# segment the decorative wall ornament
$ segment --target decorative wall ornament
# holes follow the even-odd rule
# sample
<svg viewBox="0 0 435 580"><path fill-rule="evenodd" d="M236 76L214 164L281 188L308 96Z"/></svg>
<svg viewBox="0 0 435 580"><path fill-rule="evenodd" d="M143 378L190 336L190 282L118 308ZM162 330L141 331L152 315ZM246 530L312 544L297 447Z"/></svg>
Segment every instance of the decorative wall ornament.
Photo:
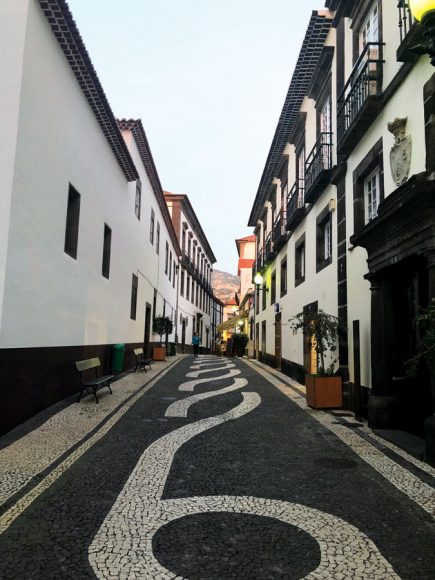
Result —
<svg viewBox="0 0 435 580"><path fill-rule="evenodd" d="M409 175L411 162L412 150L412 139L411 135L405 135L407 121L407 117L405 118L395 118L395 120L387 125L389 131L394 135L395 141L390 153L390 163L392 176L397 186L401 185L407 181Z"/></svg>

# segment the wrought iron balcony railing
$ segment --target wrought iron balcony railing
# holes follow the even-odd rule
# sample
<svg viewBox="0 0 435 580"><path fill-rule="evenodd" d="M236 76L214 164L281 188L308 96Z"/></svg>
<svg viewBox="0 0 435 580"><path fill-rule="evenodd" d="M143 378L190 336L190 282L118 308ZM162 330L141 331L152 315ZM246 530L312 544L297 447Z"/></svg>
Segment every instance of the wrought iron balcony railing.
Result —
<svg viewBox="0 0 435 580"><path fill-rule="evenodd" d="M307 158L305 166L305 202L309 203L313 203L317 197L321 192L323 187L328 183L330 172L332 168L332 132L324 132L319 135L318 140Z"/></svg>
<svg viewBox="0 0 435 580"><path fill-rule="evenodd" d="M274 250L278 251L282 248L284 244L287 239L286 222L286 208L281 208L276 217L273 226L272 233L272 237L274 245Z"/></svg>
<svg viewBox="0 0 435 580"><path fill-rule="evenodd" d="M347 151L343 151L343 142L356 125L358 121L362 120L366 123L372 119L375 108L375 104L382 91L382 86L383 60L381 59L382 43L377 43L369 42L358 59L350 76L338 100L337 128L338 134L338 144L339 152L348 152L350 144L347 144ZM354 146L357 140L351 144Z"/></svg>
<svg viewBox="0 0 435 580"><path fill-rule="evenodd" d="M295 182L289 193L287 200L287 224L286 229L291 230L295 228L302 219L305 211L305 180L299 179L295 181Z"/></svg>
<svg viewBox="0 0 435 580"><path fill-rule="evenodd" d="M273 260L276 255L276 253L274 249L273 237L272 232L270 232L267 237L265 243L265 262L269 262Z"/></svg>
<svg viewBox="0 0 435 580"><path fill-rule="evenodd" d="M410 4L409 0L398 0L398 23L400 38L400 43L397 50L396 57L399 62L415 62L419 56L419 51L415 48L425 43L424 37L421 26L419 26L410 9L409 4Z"/></svg>
<svg viewBox="0 0 435 580"><path fill-rule="evenodd" d="M415 21L415 19L410 9L408 0L399 0L398 4L399 16L399 20L400 42L402 43L407 35L410 31Z"/></svg>

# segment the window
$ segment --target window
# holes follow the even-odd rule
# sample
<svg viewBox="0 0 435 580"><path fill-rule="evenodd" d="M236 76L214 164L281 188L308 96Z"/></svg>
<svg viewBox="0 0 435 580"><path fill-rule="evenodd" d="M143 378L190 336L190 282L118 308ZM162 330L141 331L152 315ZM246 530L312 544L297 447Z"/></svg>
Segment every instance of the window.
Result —
<svg viewBox="0 0 435 580"><path fill-rule="evenodd" d="M186 299L189 300L190 298L190 277L188 274L187 278L186 289Z"/></svg>
<svg viewBox="0 0 435 580"><path fill-rule="evenodd" d="M267 286L265 281L262 288L262 310L265 310L266 306L266 290Z"/></svg>
<svg viewBox="0 0 435 580"><path fill-rule="evenodd" d="M327 266L332 262L332 215L329 210L329 206L326 206L316 219L316 272L318 272Z"/></svg>
<svg viewBox="0 0 435 580"><path fill-rule="evenodd" d="M75 259L77 258L78 239L79 227L80 205L80 195L70 183L69 187L67 209L64 251L70 256Z"/></svg>
<svg viewBox="0 0 435 580"><path fill-rule="evenodd" d="M180 295L183 296L184 296L184 290L185 274L184 270L181 271L180 284Z"/></svg>
<svg viewBox="0 0 435 580"><path fill-rule="evenodd" d="M181 248L183 253L185 252L186 240L186 232L183 228L182 235L182 248Z"/></svg>
<svg viewBox="0 0 435 580"><path fill-rule="evenodd" d="M131 310L130 317L131 319L136 320L137 301L138 283L138 277L134 274L132 274L132 278L131 299Z"/></svg>
<svg viewBox="0 0 435 580"><path fill-rule="evenodd" d="M367 44L372 42L377 43L379 40L379 25L378 4L376 0L365 20L361 26L359 30L359 50L361 55Z"/></svg>
<svg viewBox="0 0 435 580"><path fill-rule="evenodd" d="M187 252L189 259L191 255L191 239L189 239L188 242L188 248Z"/></svg>
<svg viewBox="0 0 435 580"><path fill-rule="evenodd" d="M169 252L169 245L167 241L166 240L165 253L165 274L169 273L168 272L168 268Z"/></svg>
<svg viewBox="0 0 435 580"><path fill-rule="evenodd" d="M196 285L196 297L195 304L198 308L199 298L199 286L197 282Z"/></svg>
<svg viewBox="0 0 435 580"><path fill-rule="evenodd" d="M172 251L170 251L169 256L169 271L168 276L170 281L172 277Z"/></svg>
<svg viewBox="0 0 435 580"><path fill-rule="evenodd" d="M367 223L373 219L377 216L378 207L380 202L380 171L377 167L364 181L365 214L365 223Z"/></svg>
<svg viewBox="0 0 435 580"><path fill-rule="evenodd" d="M305 234L296 242L295 251L295 287L304 282L305 278Z"/></svg>
<svg viewBox="0 0 435 580"><path fill-rule="evenodd" d="M276 300L276 271L273 271L272 275L271 276L271 286L270 290L271 294L271 305L275 304Z"/></svg>
<svg viewBox="0 0 435 580"><path fill-rule="evenodd" d="M156 239L156 253L159 254L160 238L160 226L159 222L157 222Z"/></svg>
<svg viewBox="0 0 435 580"><path fill-rule="evenodd" d="M255 297L255 310L256 314L259 314L259 307L260 297L259 299L260 293L259 286L256 286Z"/></svg>
<svg viewBox="0 0 435 580"><path fill-rule="evenodd" d="M154 244L154 228L155 216L154 211L151 207L150 229L150 243L153 244Z"/></svg>
<svg viewBox="0 0 435 580"><path fill-rule="evenodd" d="M374 219L377 215L379 204L384 200L383 165L383 142L381 138L372 148L357 167L353 173L354 229L355 234L360 232L365 226L369 222Z"/></svg>
<svg viewBox="0 0 435 580"><path fill-rule="evenodd" d="M136 186L135 205L135 215L137 216L138 220L140 220L141 208L141 180L137 178L136 182Z"/></svg>
<svg viewBox="0 0 435 580"><path fill-rule="evenodd" d="M157 294L157 290L154 290L153 303L153 321L156 317L156 312Z"/></svg>
<svg viewBox="0 0 435 580"><path fill-rule="evenodd" d="M174 288L175 287L176 275L176 263L174 259L173 264L173 280L172 284Z"/></svg>
<svg viewBox="0 0 435 580"><path fill-rule="evenodd" d="M195 301L195 285L193 277L192 278L191 283L192 281L191 288L191 301L193 305Z"/></svg>
<svg viewBox="0 0 435 580"><path fill-rule="evenodd" d="M111 242L111 236L112 232L110 226L109 228L106 223L104 226L103 257L102 260L102 274L105 278L109 279L110 267Z"/></svg>
<svg viewBox="0 0 435 580"><path fill-rule="evenodd" d="M283 297L287 292L287 258L284 258L281 262L280 283L280 296Z"/></svg>

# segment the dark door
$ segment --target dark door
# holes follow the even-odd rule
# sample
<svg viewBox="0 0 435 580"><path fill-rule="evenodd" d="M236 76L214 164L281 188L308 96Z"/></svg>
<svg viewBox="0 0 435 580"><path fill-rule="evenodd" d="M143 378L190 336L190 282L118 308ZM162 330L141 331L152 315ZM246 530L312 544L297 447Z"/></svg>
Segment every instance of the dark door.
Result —
<svg viewBox="0 0 435 580"><path fill-rule="evenodd" d="M183 317L182 324L182 338L181 342L182 352L184 355L185 345L186 327L186 321Z"/></svg>
<svg viewBox="0 0 435 580"><path fill-rule="evenodd" d="M282 349L282 326L281 313L275 315L275 367L281 371Z"/></svg>
<svg viewBox="0 0 435 580"><path fill-rule="evenodd" d="M145 357L149 357L150 356L149 347L149 343L151 327L151 315L152 313L151 306L148 302L147 304L146 302L145 324L144 339L144 353Z"/></svg>
<svg viewBox="0 0 435 580"><path fill-rule="evenodd" d="M407 376L407 370L406 361L415 355L421 329L416 325L416 319L421 309L428 306L428 273L423 259L414 258L403 262L386 271L386 287L389 297L388 301L391 307L387 309L389 320L387 326L387 332L391 334L387 339L392 346L390 357L392 388L398 398L401 428L422 437L424 420L431 414L431 385L430 374L425 365L419 365L416 376Z"/></svg>

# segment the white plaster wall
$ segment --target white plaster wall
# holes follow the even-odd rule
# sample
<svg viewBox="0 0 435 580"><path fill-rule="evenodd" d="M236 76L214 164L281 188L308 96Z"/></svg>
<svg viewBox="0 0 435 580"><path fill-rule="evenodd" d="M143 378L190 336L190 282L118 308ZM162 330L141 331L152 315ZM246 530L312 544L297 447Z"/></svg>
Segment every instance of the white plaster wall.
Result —
<svg viewBox="0 0 435 580"><path fill-rule="evenodd" d="M76 345L143 341L146 299L152 304L152 294L142 277L154 280L156 276L155 259L147 246L149 238L149 222L146 218L147 204L145 200L150 194L150 184L143 178L143 217L139 223L134 212L135 183L128 184L45 19L35 1L30 4L23 70L23 77L11 214L11 226L5 289L3 322L0 337L0 346L4 348ZM80 222L77 261L64 253L65 224L69 182L81 193ZM101 275L104 223L112 229L110 276L109 281ZM139 282L136 320L130 320L131 282L133 272L138 275ZM161 241L164 245L165 236L162 231Z"/></svg>
<svg viewBox="0 0 435 580"><path fill-rule="evenodd" d="M3 0L0 4L0 93L1 97L0 118L2 130L2 144L0 148L0 330L2 325L2 315L7 262L7 254L11 203L15 158L15 152L18 128L22 75L22 67L25 44L25 38L29 0Z"/></svg>
<svg viewBox="0 0 435 580"><path fill-rule="evenodd" d="M289 321L290 317L302 311L304 306L317 300L319 309L324 309L327 313L337 316L338 311L337 302L337 261L336 238L337 234L336 211L332 212L333 234L333 259L331 264L316 274L316 218L326 206L331 198L335 198L335 187L330 186L323 193L305 219L294 232L286 245L268 268L264 275L269 289L272 272L276 269L276 301L280 306L282 317L282 357L293 362L303 365L303 340L301 330L295 336L290 328ZM275 352L275 312L272 304L269 290L266 300L267 308L262 312L262 292L260 292L260 312L255 318L255 322L260 324L260 340L259 344L261 350L261 322L266 319L266 352L273 356ZM305 232L306 256L306 266L305 281L295 288L295 244ZM284 297L280 298L280 266L282 259L287 255L287 292Z"/></svg>
<svg viewBox="0 0 435 580"><path fill-rule="evenodd" d="M192 278L189 274L190 284L189 300L186 300L186 292L184 289L184 297L179 296L179 310L180 312L178 322L178 334L179 342L181 342L181 333L180 314L189 320L186 329L186 344L190 346L193 333L193 318L198 313L202 313L203 327L202 341L201 346L206 347L206 342L207 338L206 331L207 326L210 330L209 335L209 344L211 340L211 313L212 311L210 303L210 311L207 309L208 301L206 296L204 309L201 309L200 306L196 306L196 289L195 292L195 304L191 300L191 282ZM188 232L192 232L193 236L191 239L191 259L193 262L193 250L194 246L193 241L197 240L197 245L203 249L201 244L193 229L194 225L189 220L181 209L180 216L180 223L187 222L188 228L186 231L186 255L188 244ZM188 273L186 270L185 275L185 288ZM207 256L208 262L212 268L211 259ZM195 264L197 263L195 259Z"/></svg>

